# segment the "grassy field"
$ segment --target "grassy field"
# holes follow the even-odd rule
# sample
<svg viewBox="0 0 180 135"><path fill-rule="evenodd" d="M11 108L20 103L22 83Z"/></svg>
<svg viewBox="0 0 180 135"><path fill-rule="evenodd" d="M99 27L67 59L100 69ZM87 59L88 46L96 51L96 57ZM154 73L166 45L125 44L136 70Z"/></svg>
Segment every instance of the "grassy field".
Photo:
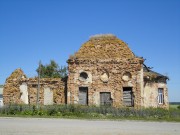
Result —
<svg viewBox="0 0 180 135"><path fill-rule="evenodd" d="M170 108L177 109L179 108L176 108L180 105L170 105Z"/></svg>
<svg viewBox="0 0 180 135"><path fill-rule="evenodd" d="M178 105L180 107L180 102L171 102L169 103L170 107L169 105L170 109L178 109ZM180 108L179 108L179 109L180 109Z"/></svg>

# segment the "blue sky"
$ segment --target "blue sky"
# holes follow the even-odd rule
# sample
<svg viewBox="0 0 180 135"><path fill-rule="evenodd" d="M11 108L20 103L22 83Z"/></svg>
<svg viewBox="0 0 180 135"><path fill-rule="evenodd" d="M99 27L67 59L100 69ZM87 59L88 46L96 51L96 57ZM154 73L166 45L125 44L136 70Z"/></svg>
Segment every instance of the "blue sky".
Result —
<svg viewBox="0 0 180 135"><path fill-rule="evenodd" d="M17 68L22 68L29 78L37 75L35 71L38 65L39 60L41 60L43 64L47 64L52 59L56 61L59 65L66 65L66 61L70 55L76 53L82 44L88 40L91 35L98 34L111 33L127 43L131 49L137 56L141 56L146 59L145 64L151 67L156 71L162 74L169 76L170 80L168 81L169 95L170 101L180 101L180 7L180 0L100 0L50 0L0 0L0 62L0 84L4 84L6 78Z"/></svg>

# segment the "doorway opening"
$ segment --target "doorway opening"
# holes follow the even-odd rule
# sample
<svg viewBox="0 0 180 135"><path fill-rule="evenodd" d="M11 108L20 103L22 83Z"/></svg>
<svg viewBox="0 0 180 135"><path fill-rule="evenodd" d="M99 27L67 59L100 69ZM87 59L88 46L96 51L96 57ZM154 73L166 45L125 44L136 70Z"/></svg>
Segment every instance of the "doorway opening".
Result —
<svg viewBox="0 0 180 135"><path fill-rule="evenodd" d="M109 92L100 92L100 105L109 106L111 106L112 102L111 93Z"/></svg>
<svg viewBox="0 0 180 135"><path fill-rule="evenodd" d="M132 90L132 87L123 87L123 102L124 106L129 107L134 107L134 98Z"/></svg>
<svg viewBox="0 0 180 135"><path fill-rule="evenodd" d="M79 104L84 105L88 105L88 87L79 87Z"/></svg>

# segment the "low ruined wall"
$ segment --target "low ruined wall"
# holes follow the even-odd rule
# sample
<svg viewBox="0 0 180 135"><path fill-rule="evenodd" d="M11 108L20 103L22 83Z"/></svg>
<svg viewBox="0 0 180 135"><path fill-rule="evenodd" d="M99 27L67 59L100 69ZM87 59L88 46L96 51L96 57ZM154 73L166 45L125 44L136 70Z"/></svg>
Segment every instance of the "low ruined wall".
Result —
<svg viewBox="0 0 180 135"><path fill-rule="evenodd" d="M48 105L49 104L64 104L65 102L66 84L67 83L60 79L52 79L44 78L40 80L40 85L39 98L39 102L42 104ZM29 100L30 104L34 104L36 102L37 88L37 80L30 80L28 81L29 91L29 96L30 94Z"/></svg>
<svg viewBox="0 0 180 135"><path fill-rule="evenodd" d="M4 86L3 99L5 105L8 104L12 103L21 104L36 104L37 100L37 96L38 82L37 78L26 78L26 77L21 69L19 69L14 72L13 72L9 78L8 77ZM50 105L51 104L64 104L66 99L65 97L66 91L66 79L54 78L41 78L40 81L39 101L40 104Z"/></svg>

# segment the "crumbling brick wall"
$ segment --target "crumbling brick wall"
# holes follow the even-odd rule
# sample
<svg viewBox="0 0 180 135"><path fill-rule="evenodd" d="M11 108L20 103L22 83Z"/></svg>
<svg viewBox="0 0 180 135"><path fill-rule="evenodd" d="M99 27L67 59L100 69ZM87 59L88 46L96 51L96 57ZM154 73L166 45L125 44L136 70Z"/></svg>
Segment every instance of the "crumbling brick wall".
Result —
<svg viewBox="0 0 180 135"><path fill-rule="evenodd" d="M125 95L127 88L132 88L132 99L134 108L147 107L159 107L168 108L168 97L166 81L167 77L158 74L154 72L143 72L143 58L136 57L130 49L127 44L113 35L97 35L90 38L90 40L85 43L81 46L80 50L73 55L71 55L67 62L68 64L68 68L69 74L67 79L56 78L52 79L48 78L41 78L40 82L39 101L40 104L63 104L67 102L69 104L80 104L80 89L84 87L88 89L88 95L87 99L88 105L101 105L100 94L105 93L110 93L112 104L115 107L122 107L127 106L124 104L125 100ZM8 77L4 86L4 90L3 94L4 100L3 100L5 105L10 103L25 104L35 104L37 100L37 94L38 82L37 78L27 78L21 69L17 69ZM164 88L164 104L157 104L157 88ZM153 78L157 81L153 82L147 82L146 78L151 79ZM161 78L166 79L161 83Z"/></svg>
<svg viewBox="0 0 180 135"><path fill-rule="evenodd" d="M160 74L144 67L144 81L143 98L143 106L146 107L155 107L155 108L159 107L168 109L169 107L168 91L167 84L168 77ZM161 89L162 91L162 96L160 97L158 90ZM161 103L159 103L159 98L161 98Z"/></svg>
<svg viewBox="0 0 180 135"><path fill-rule="evenodd" d="M165 108L169 108L168 93L168 91L166 83L162 82L148 82L145 84L144 91L144 107L153 107L157 108L158 107ZM158 90L159 88L163 89L163 103L159 104L161 103L158 103Z"/></svg>
<svg viewBox="0 0 180 135"><path fill-rule="evenodd" d="M59 78L41 78L40 81L40 85L39 98L39 102L40 104L44 104L44 92L45 88L50 88L50 89L53 93L53 103L56 104L65 104L65 100L66 100L65 96L66 90L66 80L63 80ZM28 86L29 98L29 104L35 104L37 99L37 94L38 82L37 78L30 78L27 82Z"/></svg>
<svg viewBox="0 0 180 135"><path fill-rule="evenodd" d="M6 104L15 103L20 104L24 103L20 100L20 91L19 86L20 88L20 83L18 83L22 80L26 80L26 77L21 69L16 69L6 80L3 91L3 101L6 106Z"/></svg>
<svg viewBox="0 0 180 135"><path fill-rule="evenodd" d="M3 99L5 105L8 104L12 103L15 104L36 104L37 100L38 78L27 78L21 69L18 69L14 71L6 81L4 86ZM41 78L40 81L39 101L40 104L44 104L44 94L45 88L49 88L51 90L53 94L53 104L64 104L66 99L66 85L67 79L55 78ZM28 102L26 103L21 99L22 93L20 89L21 86L25 84L26 87L27 85L27 90L28 94L27 98Z"/></svg>
<svg viewBox="0 0 180 135"><path fill-rule="evenodd" d="M111 92L111 94L113 101L113 106L120 107L118 106L123 106L123 87L132 87L135 98L135 107L141 106L141 82L136 81L139 79L142 66L140 62L141 60L137 58L137 59L128 60L128 61L111 59L103 61L97 61L89 60L87 61L78 59L74 60L69 60L69 68L68 87L69 103L78 103L79 86L80 87L88 87L88 99L89 105L98 105L100 101L97 101L99 97L99 93L102 92ZM79 73L82 71L92 75L92 82L87 83L79 79ZM131 73L132 77L128 81L124 81L122 77L127 72ZM108 81L106 82L102 82L101 77L104 73L108 73Z"/></svg>
<svg viewBox="0 0 180 135"><path fill-rule="evenodd" d="M69 58L68 63L69 76L68 77L68 103L74 104L74 103L78 104L79 100L79 87L88 87L88 105L100 105L100 92L111 92L111 97L113 101L113 106L118 107L123 106L123 87L132 87L133 92L135 97L134 106L138 108L141 104L141 89L142 89L141 85L142 81L140 81L142 76L141 74L143 59L135 57L134 55L125 43L114 36L110 35L104 35L91 38L89 41L82 45L79 51ZM82 81L80 78L80 72L86 72L91 79L90 81ZM131 77L127 81L125 74L129 73ZM105 75L108 76L106 81L103 81L102 77Z"/></svg>

